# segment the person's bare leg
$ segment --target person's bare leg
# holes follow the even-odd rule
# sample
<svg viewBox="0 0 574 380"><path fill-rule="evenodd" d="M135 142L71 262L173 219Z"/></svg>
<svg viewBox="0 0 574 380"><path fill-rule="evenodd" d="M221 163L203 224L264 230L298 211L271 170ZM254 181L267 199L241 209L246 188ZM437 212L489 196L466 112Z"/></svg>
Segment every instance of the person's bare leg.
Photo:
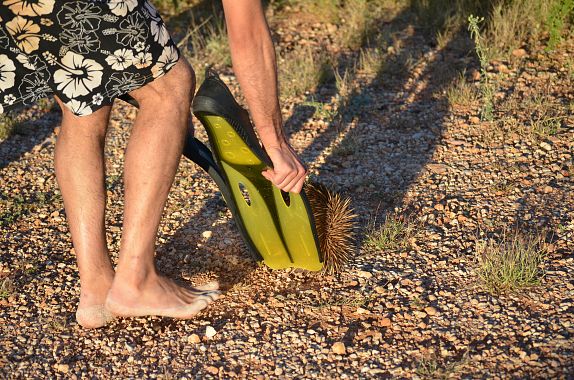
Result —
<svg viewBox="0 0 574 380"><path fill-rule="evenodd" d="M76 317L79 324L88 328L101 327L113 318L103 307L107 293L111 286L114 274L110 260L107 246L104 223L106 198L105 183L104 141L111 107L104 107L88 116L76 117L57 99L62 109L63 117L55 149L55 169L57 181L63 197L66 214L78 263L81 287L80 299Z"/></svg>
<svg viewBox="0 0 574 380"><path fill-rule="evenodd" d="M182 152L185 132L190 118L190 105L195 85L193 72L185 60L181 59L168 73L130 94L138 101L140 107L126 152L124 176L125 184L125 197L123 231L120 248L120 255L115 278L106 301L106 308L116 315L127 316L159 315L180 318L191 318L219 296L217 283L210 284L205 288L185 289L157 273L154 262L155 241L161 217L178 165Z"/></svg>

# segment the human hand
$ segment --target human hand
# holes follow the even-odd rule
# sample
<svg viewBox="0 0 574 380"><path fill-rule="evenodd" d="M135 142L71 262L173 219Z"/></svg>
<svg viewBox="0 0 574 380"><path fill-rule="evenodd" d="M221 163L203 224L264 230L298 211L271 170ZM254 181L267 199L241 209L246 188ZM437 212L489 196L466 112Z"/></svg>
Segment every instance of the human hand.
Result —
<svg viewBox="0 0 574 380"><path fill-rule="evenodd" d="M266 148L266 151L273 164L273 168L269 168L263 171L262 175L276 186L283 191L288 192L300 193L307 174L307 171L291 146L286 142L279 145Z"/></svg>

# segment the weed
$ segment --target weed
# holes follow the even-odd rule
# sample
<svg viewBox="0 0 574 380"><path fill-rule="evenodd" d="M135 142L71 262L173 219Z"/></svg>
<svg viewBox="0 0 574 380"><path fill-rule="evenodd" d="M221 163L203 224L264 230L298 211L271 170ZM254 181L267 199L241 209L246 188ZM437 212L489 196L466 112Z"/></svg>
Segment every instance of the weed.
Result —
<svg viewBox="0 0 574 380"><path fill-rule="evenodd" d="M534 137L540 140L543 140L558 133L561 127L561 123L564 117L558 116L555 117L545 116L535 118L531 119L531 132Z"/></svg>
<svg viewBox="0 0 574 380"><path fill-rule="evenodd" d="M317 21L337 24L341 22L341 0L293 0L287 2L295 5L299 5L305 8L305 11L313 15Z"/></svg>
<svg viewBox="0 0 574 380"><path fill-rule="evenodd" d="M383 224L375 228L375 223L372 224L367 235L366 241L366 245L379 250L390 250L404 248L409 246L409 241L413 236L415 229L414 223L401 216L394 214L386 216Z"/></svg>
<svg viewBox="0 0 574 380"><path fill-rule="evenodd" d="M355 308L362 307L366 305L377 297L373 294L364 295L363 293L359 295L350 295L328 300L317 305L306 305L310 307L322 309L323 308L338 307L346 306Z"/></svg>
<svg viewBox="0 0 574 380"><path fill-rule="evenodd" d="M0 141L6 140L8 138L12 135L15 129L17 122L17 120L9 113L5 114L0 114Z"/></svg>
<svg viewBox="0 0 574 380"><path fill-rule="evenodd" d="M39 208L58 201L59 195L52 194L50 193L36 192L28 199L19 194L13 196L9 196L3 193L0 193L0 204L2 210L0 213L0 227L6 227L17 221L20 218Z"/></svg>
<svg viewBox="0 0 574 380"><path fill-rule="evenodd" d="M502 179L498 181L497 181L491 185L491 189L495 192L499 193L506 194L510 193L513 189L515 185L513 181L511 180L506 179Z"/></svg>
<svg viewBox="0 0 574 380"><path fill-rule="evenodd" d="M440 366L437 360L427 359L421 359L418 363L415 372L418 375L424 378L436 378L437 372L440 370Z"/></svg>
<svg viewBox="0 0 574 380"><path fill-rule="evenodd" d="M332 153L335 156L342 157L346 157L354 154L359 151L360 144L358 138L353 133L349 133L337 146L333 148ZM373 182L369 179L367 185Z"/></svg>
<svg viewBox="0 0 574 380"><path fill-rule="evenodd" d="M342 26L339 32L342 46L354 50L358 49L362 44L372 21L372 16L369 11L369 4L368 0L346 0L341 10L341 24Z"/></svg>
<svg viewBox="0 0 574 380"><path fill-rule="evenodd" d="M0 281L0 300L6 299L14 292L15 288L12 280L10 277L6 277L1 280Z"/></svg>
<svg viewBox="0 0 574 380"><path fill-rule="evenodd" d="M510 1L499 2L492 8L487 34L487 40L491 57L504 57L512 50L524 44L528 37L535 37L540 34L548 17L552 5L563 0L512 0Z"/></svg>
<svg viewBox="0 0 574 380"><path fill-rule="evenodd" d="M478 263L477 273L486 289L495 293L506 291L514 291L526 287L539 285L543 274L541 268L546 256L546 249L543 237L539 236L525 235L516 230L511 232L504 230L499 240L492 239L480 240L476 241L475 252Z"/></svg>
<svg viewBox="0 0 574 380"><path fill-rule="evenodd" d="M460 368L469 362L468 349L459 360L446 363L441 363L442 360L439 359L436 354L419 359L415 371L417 375L424 379L448 379L452 377L452 375L460 371Z"/></svg>
<svg viewBox="0 0 574 380"><path fill-rule="evenodd" d="M564 28L564 25L567 19L574 11L574 0L563 0L559 1L554 1L554 3L550 10L549 14L546 21L546 26L549 32L549 38L547 48L549 50L555 49L557 45L562 39L562 32Z"/></svg>
<svg viewBox="0 0 574 380"><path fill-rule="evenodd" d="M490 121L493 120L494 102L493 103L495 88L487 76L486 67L488 66L489 60L487 56L487 51L485 47L485 41L481 35L479 26L484 20L484 18L470 15L468 19L469 25L468 27L475 44L475 50L479 59L481 70L480 89L483 103L481 111L481 119Z"/></svg>
<svg viewBox="0 0 574 380"><path fill-rule="evenodd" d="M469 105L473 103L477 100L477 95L476 88L471 84L466 81L464 72L459 75L458 79L453 82L446 90L446 94L450 105Z"/></svg>
<svg viewBox="0 0 574 380"><path fill-rule="evenodd" d="M318 102L312 99L313 100L307 101L302 103L303 106L307 106L315 108L314 116L318 117L324 120L332 120L337 114L336 110L328 103Z"/></svg>

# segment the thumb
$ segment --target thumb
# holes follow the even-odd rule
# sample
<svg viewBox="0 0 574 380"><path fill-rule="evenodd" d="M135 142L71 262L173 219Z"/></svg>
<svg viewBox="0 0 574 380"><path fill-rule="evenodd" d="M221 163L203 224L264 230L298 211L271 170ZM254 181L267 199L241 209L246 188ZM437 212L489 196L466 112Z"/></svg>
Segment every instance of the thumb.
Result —
<svg viewBox="0 0 574 380"><path fill-rule="evenodd" d="M260 173L268 180L272 182L273 180L274 173L272 169L269 168L265 170Z"/></svg>

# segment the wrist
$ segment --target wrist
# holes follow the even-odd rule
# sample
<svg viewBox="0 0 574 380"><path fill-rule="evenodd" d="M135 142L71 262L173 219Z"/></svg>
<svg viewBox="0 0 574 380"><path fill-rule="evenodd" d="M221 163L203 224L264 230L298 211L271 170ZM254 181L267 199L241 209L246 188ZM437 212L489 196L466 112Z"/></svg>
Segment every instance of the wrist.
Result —
<svg viewBox="0 0 574 380"><path fill-rule="evenodd" d="M258 128L259 137L264 147L267 149L275 147L279 148L286 144L287 140L285 136L282 128L278 128L271 126L267 127L262 127Z"/></svg>

